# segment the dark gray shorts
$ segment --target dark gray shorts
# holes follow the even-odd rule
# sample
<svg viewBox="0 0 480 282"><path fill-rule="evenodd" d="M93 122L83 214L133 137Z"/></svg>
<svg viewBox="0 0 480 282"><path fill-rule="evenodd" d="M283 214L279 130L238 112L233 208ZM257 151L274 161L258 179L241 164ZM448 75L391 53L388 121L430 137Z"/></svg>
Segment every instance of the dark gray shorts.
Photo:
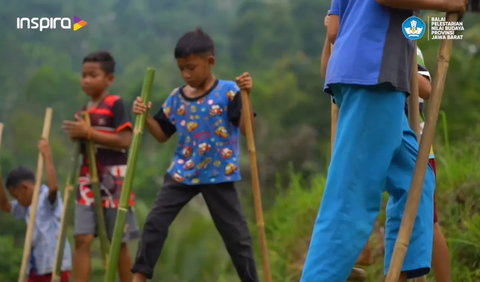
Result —
<svg viewBox="0 0 480 282"><path fill-rule="evenodd" d="M93 235L97 236L97 227L95 214L93 206L81 205L77 203L75 209L74 235ZM127 213L125 224L123 237L122 242L127 242L139 238L140 233L137 221L134 213L133 208L130 208ZM104 208L104 216L108 238L111 240L113 235L117 213L117 209L113 208Z"/></svg>

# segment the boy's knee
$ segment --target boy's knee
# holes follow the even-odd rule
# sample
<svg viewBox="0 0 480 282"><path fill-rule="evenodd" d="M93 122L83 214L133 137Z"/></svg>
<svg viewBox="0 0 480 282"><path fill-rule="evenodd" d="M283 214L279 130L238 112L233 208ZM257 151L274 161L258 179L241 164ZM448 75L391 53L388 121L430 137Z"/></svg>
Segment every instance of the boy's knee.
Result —
<svg viewBox="0 0 480 282"><path fill-rule="evenodd" d="M87 249L89 250L92 244L94 239L94 235L76 235L75 238L75 249Z"/></svg>

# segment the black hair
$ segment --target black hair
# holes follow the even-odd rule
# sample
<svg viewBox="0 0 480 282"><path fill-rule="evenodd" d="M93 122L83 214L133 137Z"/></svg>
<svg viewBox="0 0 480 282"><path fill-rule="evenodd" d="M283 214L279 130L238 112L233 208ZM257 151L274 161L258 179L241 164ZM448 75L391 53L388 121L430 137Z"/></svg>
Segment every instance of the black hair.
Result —
<svg viewBox="0 0 480 282"><path fill-rule="evenodd" d="M106 75L113 74L115 70L115 61L112 55L107 51L99 51L91 53L85 57L84 58L82 63L93 62L100 63L102 69L105 73Z"/></svg>
<svg viewBox="0 0 480 282"><path fill-rule="evenodd" d="M191 55L200 55L209 54L214 55L215 50L215 46L213 41L210 35L204 32L199 26L192 31L185 33L178 41L175 48L174 55L176 59L189 57Z"/></svg>
<svg viewBox="0 0 480 282"><path fill-rule="evenodd" d="M22 166L19 167L11 170L8 174L6 179L6 183L5 185L7 189L15 188L19 186L23 181L35 182L35 176L32 170Z"/></svg>

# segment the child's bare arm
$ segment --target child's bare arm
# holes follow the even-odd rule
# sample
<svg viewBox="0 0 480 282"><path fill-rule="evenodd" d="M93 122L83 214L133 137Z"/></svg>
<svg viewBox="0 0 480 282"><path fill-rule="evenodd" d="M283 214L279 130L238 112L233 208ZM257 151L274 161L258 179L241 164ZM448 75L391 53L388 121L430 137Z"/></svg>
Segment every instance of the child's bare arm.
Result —
<svg viewBox="0 0 480 282"><path fill-rule="evenodd" d="M164 143L176 132L176 128L172 125L164 111L163 107L153 118L149 113L147 116L145 125L150 134L160 143ZM152 103L149 101L148 106L143 103L141 97L137 97L134 102L132 111L136 115L140 115L147 112L151 109Z"/></svg>
<svg viewBox="0 0 480 282"><path fill-rule="evenodd" d="M457 12L461 13L465 12L465 9L467 4L467 0L376 0L379 4L393 8L403 9L410 10L434 10L444 12Z"/></svg>
<svg viewBox="0 0 480 282"><path fill-rule="evenodd" d="M58 183L56 170L54 164L52 155L49 143L46 139L41 139L38 145L39 150L44 158L47 177L47 185L49 188L49 200L52 205L57 200L58 190Z"/></svg>
<svg viewBox="0 0 480 282"><path fill-rule="evenodd" d="M322 51L321 64L321 74L323 79L327 78L326 77L326 73L328 65L329 60L331 55L331 44L328 39L328 36L325 40L324 46Z"/></svg>
<svg viewBox="0 0 480 282"><path fill-rule="evenodd" d="M425 75L418 74L418 75L419 95L421 99L428 100L430 97L431 91L432 89L430 81L428 77L424 76Z"/></svg>
<svg viewBox="0 0 480 282"><path fill-rule="evenodd" d="M160 143L165 143L170 137L165 134L161 127L159 122L153 117L150 115L148 115L146 121L146 125L147 129L152 136Z"/></svg>
<svg viewBox="0 0 480 282"><path fill-rule="evenodd" d="M90 136L90 140L97 144L98 144L112 148L123 149L128 149L131 143L132 139L132 132L130 128L126 128L119 132L115 133L106 133L96 130L91 130Z"/></svg>
<svg viewBox="0 0 480 282"><path fill-rule="evenodd" d="M322 52L321 63L321 74L324 80L326 77L326 73L328 65L329 60L331 55L331 44L328 38L328 32L324 43L324 44ZM329 13L331 11L327 11L329 12L325 18L324 23L327 30L328 28L330 16Z"/></svg>
<svg viewBox="0 0 480 282"><path fill-rule="evenodd" d="M0 208L2 211L10 213L12 207L10 202L7 197L3 183L3 181L1 173L1 163L0 166Z"/></svg>
<svg viewBox="0 0 480 282"><path fill-rule="evenodd" d="M112 107L114 125L116 128L116 132L104 132L91 128L81 116L77 114L75 117L76 121L64 121L63 128L67 133L71 139L85 139L90 140L97 144L111 148L122 149L128 149L131 143L132 137L132 126L129 117L122 100L118 98Z"/></svg>
<svg viewBox="0 0 480 282"><path fill-rule="evenodd" d="M337 15L332 14L330 15L329 16L329 20L327 30L327 37L331 44L334 44L338 34L340 22L340 17Z"/></svg>

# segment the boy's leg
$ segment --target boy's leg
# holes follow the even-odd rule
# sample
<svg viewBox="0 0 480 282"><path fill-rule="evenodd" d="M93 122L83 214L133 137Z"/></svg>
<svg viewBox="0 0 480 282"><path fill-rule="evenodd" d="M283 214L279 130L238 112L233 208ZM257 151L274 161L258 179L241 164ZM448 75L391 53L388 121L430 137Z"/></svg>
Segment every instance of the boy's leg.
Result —
<svg viewBox="0 0 480 282"><path fill-rule="evenodd" d="M131 282L133 278L133 274L130 270L133 265L133 261L129 251L126 243L130 241L134 240L140 237L140 233L137 221L132 207L127 212L124 230L118 261L118 271L120 279L120 282ZM110 240L112 239L116 221L118 210L113 208L108 208L110 209L105 209L105 219L107 227L107 232Z"/></svg>
<svg viewBox="0 0 480 282"><path fill-rule="evenodd" d="M161 253L163 246L168 234L168 229L175 218L180 211L193 197L199 193L199 186L189 186L177 183L168 173L164 179L164 183L162 189L158 194L152 209L148 215L145 223L143 232L141 235L136 257L132 270L135 282L144 281L148 279L152 279L155 265Z"/></svg>
<svg viewBox="0 0 480 282"><path fill-rule="evenodd" d="M410 129L406 116L404 116L403 123L403 140L399 150L395 155L389 170L386 189L390 196L387 206L386 236L385 243L385 274L387 274L403 216L414 171L419 149L415 133ZM424 185L419 207L407 252L404 261L402 272L406 272L409 279L423 276L429 273L431 264L433 237L433 197L435 186L435 177L431 166L429 165L427 171Z"/></svg>
<svg viewBox="0 0 480 282"><path fill-rule="evenodd" d="M451 273L450 258L449 249L438 222L437 214L436 210L436 206L435 193L434 196L434 229L433 242L432 263L432 267L434 274L436 282L451 282ZM436 176L436 166L435 159L431 158L429 162Z"/></svg>
<svg viewBox="0 0 480 282"><path fill-rule="evenodd" d="M81 205L77 203L75 209L74 235L75 239L75 249L73 257L74 281L77 282L88 282L91 270L91 262L90 249L96 233L96 222L94 208L91 206Z"/></svg>
<svg viewBox="0 0 480 282"><path fill-rule="evenodd" d="M374 259L368 240L367 243L361 253L357 260L356 264L364 266L369 266L373 264L374 263Z"/></svg>
<svg viewBox="0 0 480 282"><path fill-rule="evenodd" d="M343 85L333 85L332 89L334 93L335 100L339 108L339 115L336 139L325 190L318 216L316 220L310 245L302 276L301 282L316 282L320 281L339 282L346 281L372 231L382 203L382 196L385 186L389 166L395 152L401 144L402 132L402 116L406 97L404 93L384 90L377 88Z"/></svg>
<svg viewBox="0 0 480 282"><path fill-rule="evenodd" d="M202 188L201 192L205 200L215 225L221 236L228 251L241 281L244 282L257 282L259 281L255 262L251 236L241 205L238 195L233 182L229 182L213 185L206 185Z"/></svg>

